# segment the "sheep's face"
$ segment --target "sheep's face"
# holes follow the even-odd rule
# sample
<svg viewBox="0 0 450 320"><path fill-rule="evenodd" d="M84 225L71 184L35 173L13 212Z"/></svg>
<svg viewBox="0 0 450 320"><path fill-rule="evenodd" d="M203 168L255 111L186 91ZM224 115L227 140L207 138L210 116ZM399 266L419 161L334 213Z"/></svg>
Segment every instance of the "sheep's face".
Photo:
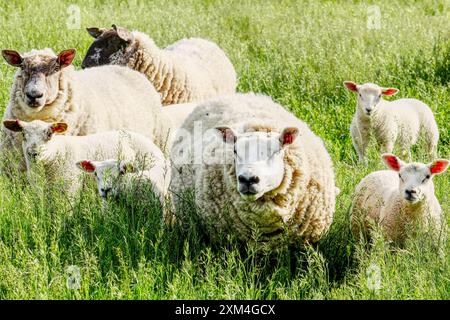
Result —
<svg viewBox="0 0 450 320"><path fill-rule="evenodd" d="M126 65L130 55L130 51L134 42L134 37L131 32L123 28L117 27L113 25L112 29L87 28L87 30L91 36L96 38L88 50L86 55L82 63L82 68L87 68L96 66L109 64Z"/></svg>
<svg viewBox="0 0 450 320"><path fill-rule="evenodd" d="M298 128L285 128L282 133L268 132L249 132L238 135L230 128L226 127L218 127L217 129L221 134L224 141L234 145L234 161L235 165L237 189L241 196L250 201L256 200L266 193L275 189L280 185L284 177L285 164L284 163L284 155L285 147L293 143L298 135Z"/></svg>
<svg viewBox="0 0 450 320"><path fill-rule="evenodd" d="M399 90L394 88L383 88L375 84L369 83L359 85L353 82L349 81L345 81L344 84L348 89L358 94L358 102L357 106L360 112L369 118L376 110L377 106L382 99L382 95L392 95L396 94Z"/></svg>
<svg viewBox="0 0 450 320"><path fill-rule="evenodd" d="M432 180L434 175L442 173L447 169L449 162L448 160L442 159L436 160L430 164L414 163L406 164L397 157L390 154L384 154L382 157L387 166L391 169L398 172L399 176L399 193L403 196L404 200L410 204L417 204L423 201L428 193L434 193L434 188Z"/></svg>
<svg viewBox="0 0 450 320"><path fill-rule="evenodd" d="M4 120L4 126L8 129L17 132L22 132L23 137L22 142L22 146L27 166L27 169L37 159L41 152L43 147L52 137L56 133L64 133L67 129L67 123L49 123L39 120L28 122L17 120Z"/></svg>
<svg viewBox="0 0 450 320"><path fill-rule="evenodd" d="M18 52L9 50L3 50L2 55L9 64L16 67L20 67L20 71L17 78L20 91L20 98L29 108L35 112L41 111L45 105L51 104L57 97L59 90L60 71L72 63L75 53L75 49L70 49L62 52L57 56L39 53L27 55L26 57L22 57Z"/></svg>
<svg viewBox="0 0 450 320"><path fill-rule="evenodd" d="M119 192L120 179L127 173L131 173L135 171L133 165L129 163L125 163L115 159L111 159L103 161L97 161L85 160L77 162L77 167L86 172L91 173L94 175L96 181L99 194L102 198L106 198L110 196L116 196Z"/></svg>

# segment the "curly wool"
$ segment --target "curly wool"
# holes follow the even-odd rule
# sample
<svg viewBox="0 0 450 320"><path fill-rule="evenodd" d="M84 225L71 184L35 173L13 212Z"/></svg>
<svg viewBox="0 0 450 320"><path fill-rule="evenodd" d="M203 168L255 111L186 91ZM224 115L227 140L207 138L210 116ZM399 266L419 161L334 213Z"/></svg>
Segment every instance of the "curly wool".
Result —
<svg viewBox="0 0 450 320"><path fill-rule="evenodd" d="M200 101L223 94L234 93L236 88L236 73L232 64L226 55L215 43L198 38L183 39L164 49L158 48L152 39L143 33L136 31L132 32L135 39L135 49L129 58L127 66L146 75L160 94L163 105Z"/></svg>
<svg viewBox="0 0 450 320"><path fill-rule="evenodd" d="M209 150L203 156L204 164L194 164L194 156L188 152L188 159L180 160L187 153L183 150L183 141L177 138L172 148L172 157L174 165L172 172L172 189L178 194L190 189L194 190L198 212L210 231L212 236L232 232L244 241L253 239L255 229L259 234L259 239L277 245L280 238L287 233L291 242L310 243L318 241L327 231L332 221L335 207L335 186L332 162L321 139L312 133L306 124L295 117L266 96L251 94L235 94L200 104L187 119L181 128L192 134L201 121L203 135L203 150ZM224 154L219 151L223 149L223 140L210 129L220 125L230 126L238 132L261 131L280 131L287 126L296 126L299 130L299 136L293 144L288 147L285 153L285 172L283 180L279 187L253 202L246 202L237 191L234 161L223 164L223 158L233 159L233 146L227 145ZM202 142L194 137L194 148L198 148ZM177 206L182 200L175 197L174 201ZM242 124L243 119L248 120Z"/></svg>

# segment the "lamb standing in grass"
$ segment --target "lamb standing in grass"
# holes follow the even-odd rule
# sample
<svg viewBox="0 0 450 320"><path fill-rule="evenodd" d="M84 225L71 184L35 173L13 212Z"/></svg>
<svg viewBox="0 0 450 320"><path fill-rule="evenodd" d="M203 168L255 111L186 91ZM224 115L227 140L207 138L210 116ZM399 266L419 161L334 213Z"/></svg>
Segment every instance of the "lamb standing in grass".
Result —
<svg viewBox="0 0 450 320"><path fill-rule="evenodd" d="M127 66L144 74L153 84L160 94L163 105L200 101L223 94L234 93L236 88L236 74L232 64L224 52L213 42L198 38L183 39L164 49L160 49L146 34L136 31L132 32L114 25L112 29L87 28L88 31L95 39L88 51L82 64L83 68L107 64L114 64Z"/></svg>
<svg viewBox="0 0 450 320"><path fill-rule="evenodd" d="M63 51L57 56L49 49L31 51L23 56L14 51L6 50L2 51L3 56L9 64L20 68L16 73L9 103L2 119L19 119L24 121L41 120L49 123L58 122L66 122L69 128L66 134L75 135L85 135L103 131L123 129L138 132L150 138L160 146L164 145L168 136L167 120L160 114L161 106L159 96L149 81L141 74L128 68L117 66L105 66L76 72L71 65L75 55L75 49ZM4 129L1 144L2 152L13 147L20 149L22 135Z"/></svg>
<svg viewBox="0 0 450 320"><path fill-rule="evenodd" d="M355 236L365 235L374 224L380 224L385 233L388 240L400 243L404 241L408 227L413 223L420 223L431 230L437 237L442 233L445 223L439 203L434 193L433 177L444 172L448 168L449 161L443 159L437 160L427 165L420 163L405 163L395 156L390 154L385 154L381 157L391 170L386 170L374 172L365 177L356 188L352 209L352 228Z"/></svg>
<svg viewBox="0 0 450 320"><path fill-rule="evenodd" d="M149 139L138 133L123 131L109 131L83 136L77 136L59 135L66 132L68 125L62 122L58 123L49 123L38 120L27 122L19 120L4 120L4 126L9 130L22 133L22 147L26 162L28 174L32 173L35 163L39 162L43 164L46 176L52 180L61 179L69 185L70 192L74 192L78 187L78 177L81 172L77 169L76 162L82 159L88 159L103 160L112 158L123 157L123 161L135 161L141 159L142 163L151 165L153 157L159 161L163 158L161 152Z"/></svg>
<svg viewBox="0 0 450 320"><path fill-rule="evenodd" d="M144 182L150 182L156 195L159 197L162 203L165 199L170 181L170 165L165 159L161 151L155 146L155 150L151 154L152 159L150 169L139 171L133 163L117 160L119 159L110 159L102 161L84 160L77 162L77 166L84 172L92 173L95 177L99 193L102 198L106 198L109 196L118 196L120 192L125 192L130 190L137 184Z"/></svg>
<svg viewBox="0 0 450 320"><path fill-rule="evenodd" d="M327 231L333 219L336 192L332 162L321 139L312 133L306 124L298 119L267 96L251 94L235 94L202 103L190 114L180 129L171 151L171 157L173 164L171 189L175 193L174 200L176 207L182 203L183 191L194 190L198 213L211 232L212 237L234 233L243 241L253 240L253 230L260 234L259 240L268 241L275 246L279 245L283 234L288 234L292 243L310 243L318 241Z"/></svg>
<svg viewBox="0 0 450 320"><path fill-rule="evenodd" d="M360 85L350 81L345 81L344 84L348 89L358 94L357 108L350 129L353 144L358 154L360 162L365 163L365 152L370 140L370 135L373 134L377 141L381 146L381 153L392 153L396 143L400 148L401 156L411 161L410 148L417 143L420 136L424 137L426 141L426 147L431 159L437 157L437 148L439 137L439 131L433 113L429 107L421 101L414 99L399 99L391 102L383 100L382 95L388 96L396 94L399 90L394 88L383 88L375 84L368 83Z"/></svg>

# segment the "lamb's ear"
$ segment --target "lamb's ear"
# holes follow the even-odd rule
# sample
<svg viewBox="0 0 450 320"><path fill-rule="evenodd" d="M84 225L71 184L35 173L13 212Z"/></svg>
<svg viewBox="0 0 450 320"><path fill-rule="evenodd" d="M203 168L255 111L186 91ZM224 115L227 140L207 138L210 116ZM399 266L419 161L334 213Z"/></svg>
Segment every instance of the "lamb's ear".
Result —
<svg viewBox="0 0 450 320"><path fill-rule="evenodd" d="M384 154L383 153L382 158L388 168L390 168L390 169L398 172L404 164L404 162L402 161L396 156L392 154Z"/></svg>
<svg viewBox="0 0 450 320"><path fill-rule="evenodd" d="M23 59L20 54L16 51L12 50L2 50L2 55L8 64L12 65L10 66L20 67L23 61Z"/></svg>
<svg viewBox="0 0 450 320"><path fill-rule="evenodd" d="M236 139L236 135L232 129L228 127L216 127L215 129L220 133L222 137L224 142L231 143L235 143Z"/></svg>
<svg viewBox="0 0 450 320"><path fill-rule="evenodd" d="M61 69L71 65L76 53L76 49L75 49L71 48L73 49L68 49L61 52L58 56L57 61Z"/></svg>
<svg viewBox="0 0 450 320"><path fill-rule="evenodd" d="M91 28L86 28L87 32L94 38L98 38L99 37L104 33L105 29L101 29L96 27L89 27Z"/></svg>
<svg viewBox="0 0 450 320"><path fill-rule="evenodd" d="M349 81L344 81L343 83L346 88L351 91L356 92L358 91L358 86L355 82Z"/></svg>
<svg viewBox="0 0 450 320"><path fill-rule="evenodd" d="M133 41L133 36L131 32L124 28L116 26L117 25L113 24L112 27L116 32L119 37L123 40L127 42L131 42L132 39Z"/></svg>
<svg viewBox="0 0 450 320"><path fill-rule="evenodd" d="M95 171L95 165L92 161L88 160L83 160L76 163L77 167L83 171L91 173Z"/></svg>
<svg viewBox="0 0 450 320"><path fill-rule="evenodd" d="M23 129L23 124L17 119L15 120L9 119L3 121L4 126L8 129L15 132L21 132Z"/></svg>
<svg viewBox="0 0 450 320"><path fill-rule="evenodd" d="M129 162L125 162L120 164L120 173L123 174L128 173L132 173L136 172L136 170L133 164Z"/></svg>
<svg viewBox="0 0 450 320"><path fill-rule="evenodd" d="M67 123L63 122L59 122L51 124L50 128L53 133L59 133L61 134L67 131L68 126Z"/></svg>
<svg viewBox="0 0 450 320"><path fill-rule="evenodd" d="M431 174L439 174L444 173L447 169L450 163L450 161L445 159L438 159L429 164L429 167Z"/></svg>
<svg viewBox="0 0 450 320"><path fill-rule="evenodd" d="M288 127L284 129L280 136L280 141L283 147L284 146L292 144L295 141L298 136L299 132L298 128L292 127Z"/></svg>
<svg viewBox="0 0 450 320"><path fill-rule="evenodd" d="M384 95L391 96L389 95L394 95L399 92L399 89L393 88L383 88L382 90L382 94Z"/></svg>

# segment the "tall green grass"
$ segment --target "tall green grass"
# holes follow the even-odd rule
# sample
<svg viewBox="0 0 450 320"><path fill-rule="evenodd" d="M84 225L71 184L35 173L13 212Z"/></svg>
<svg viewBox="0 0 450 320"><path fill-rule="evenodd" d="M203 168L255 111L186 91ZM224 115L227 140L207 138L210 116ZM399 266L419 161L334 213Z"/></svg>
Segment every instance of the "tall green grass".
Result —
<svg viewBox="0 0 450 320"><path fill-rule="evenodd" d="M447 0L403 1L251 1L142 1L92 1L18 0L0 3L0 47L24 52L33 48L52 47L56 52L73 46L79 51L74 64L78 67L92 39L83 28L92 26L107 27L114 24L146 32L162 47L184 37L204 37L217 42L229 55L239 76L239 90L267 93L309 124L313 131L323 138L335 164L337 183L340 189L334 222L328 235L316 246L302 249L286 249L269 256L261 255L252 245L242 248L232 238L219 245L209 243L195 215L195 207L188 202L183 211L189 222L171 229L161 224L161 211L151 192L145 189L121 200L103 203L97 196L94 184L88 179L73 203L69 202L62 186L50 189L45 180L30 186L22 175L12 180L0 175L0 299L221 299L450 299L449 241L441 254L425 235L408 241L403 249L390 247L379 236L369 248L353 239L349 231L349 211L354 187L367 173L383 168L373 145L369 153L369 167L358 166L349 134L349 126L355 107L355 97L343 88L342 81L372 82L401 88L398 97L413 97L425 101L435 112L441 135L439 155L448 159L450 155L450 4ZM449 223L450 181L448 174L435 179L436 193ZM15 69L1 62L0 108L6 107ZM367 29L368 7L377 4L381 13L381 29ZM75 5L80 9L81 29L67 29L69 5ZM70 265L80 268L81 281L78 289L68 287ZM422 148L416 148L414 158L424 160ZM379 287L370 285L378 279Z"/></svg>

